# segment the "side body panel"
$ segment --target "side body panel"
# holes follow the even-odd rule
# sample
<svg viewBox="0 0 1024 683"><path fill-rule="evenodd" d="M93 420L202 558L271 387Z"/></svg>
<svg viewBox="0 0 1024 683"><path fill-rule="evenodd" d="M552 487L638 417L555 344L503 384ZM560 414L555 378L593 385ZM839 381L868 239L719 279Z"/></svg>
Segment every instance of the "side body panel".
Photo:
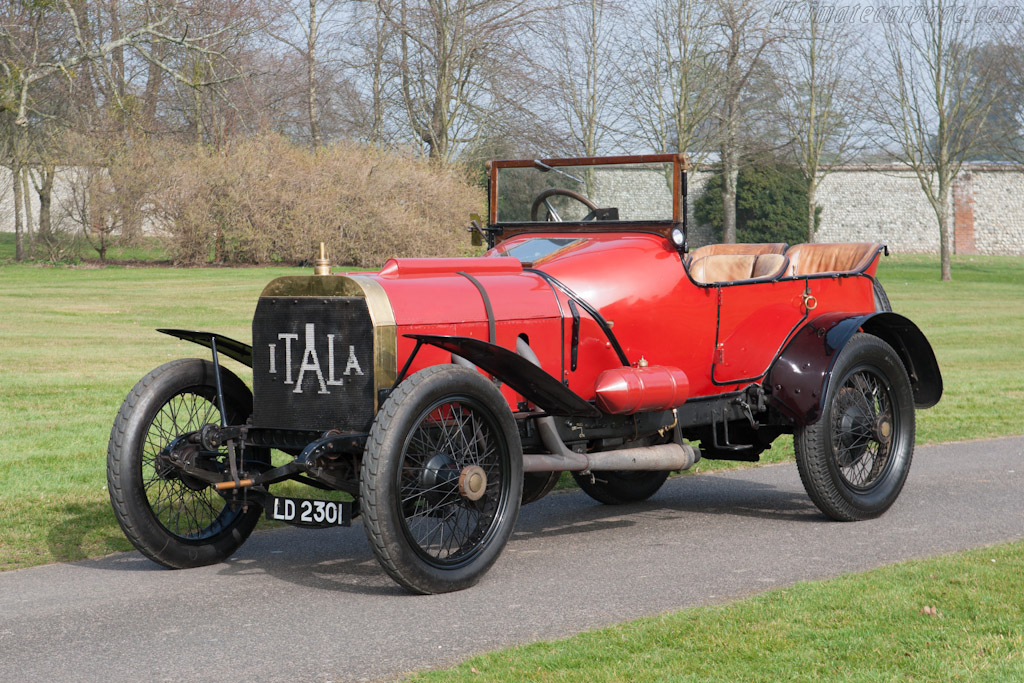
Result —
<svg viewBox="0 0 1024 683"><path fill-rule="evenodd" d="M872 284L867 274L832 276L789 277L773 280L705 285L694 282L687 273L677 251L661 236L643 233L587 234L583 243L534 265L591 303L612 326L612 330L632 365L643 358L650 364L682 368L689 379L691 397L708 396L731 392L761 380L782 348L810 316L832 311L873 312ZM571 389L585 398L593 398L596 378L602 371L621 365L602 330L585 314L581 314L577 369L566 366L565 376ZM508 239L493 253L501 253L530 238L554 238L558 233L533 233ZM571 356L571 316L565 316L566 357ZM569 312L568 298L560 294L562 310Z"/></svg>
<svg viewBox="0 0 1024 683"><path fill-rule="evenodd" d="M713 379L715 385L753 381L764 375L787 341L807 320L825 312L838 310L868 312L873 310L872 283L866 275L830 278L792 278L769 282L720 287L721 301Z"/></svg>

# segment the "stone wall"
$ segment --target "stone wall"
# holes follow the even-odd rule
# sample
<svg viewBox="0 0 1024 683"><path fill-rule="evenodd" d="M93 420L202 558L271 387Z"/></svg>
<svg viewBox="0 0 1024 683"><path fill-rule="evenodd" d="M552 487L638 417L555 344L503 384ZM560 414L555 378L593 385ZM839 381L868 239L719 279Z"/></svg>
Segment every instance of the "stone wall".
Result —
<svg viewBox="0 0 1024 683"><path fill-rule="evenodd" d="M817 201L822 210L817 240L822 242L877 241L887 244L896 253L936 253L940 250L937 219L921 188L915 173L903 167L881 166L851 166L835 170L824 177L819 187ZM954 252L964 254L999 254L1024 256L1024 167L997 165L966 165L958 176L954 186ZM712 240L711 231L704 225L691 230L691 245L697 246ZM691 202L702 190L708 175L697 173L690 185Z"/></svg>
<svg viewBox="0 0 1024 683"><path fill-rule="evenodd" d="M824 177L819 186L816 202L822 208L817 240L823 242L844 242L875 241L888 244L893 252L939 252L939 239L937 219L921 188L915 172L903 169L857 167L850 169L836 170Z"/></svg>
<svg viewBox="0 0 1024 683"><path fill-rule="evenodd" d="M877 241L887 244L896 253L938 253L939 237L936 216L913 171L900 166L848 166L833 171L824 177L819 187L817 201L822 210L817 240L823 242ZM965 165L954 184L954 253L1024 255L1024 167L989 165ZM645 167L624 169L601 169L596 179L595 198L600 206L618 206L623 219L657 218L670 215L671 199L664 175ZM703 192L712 173L698 170L688 174L688 214L692 220L694 202ZM717 241L710 227L690 221L690 246L695 247Z"/></svg>
<svg viewBox="0 0 1024 683"><path fill-rule="evenodd" d="M55 230L71 231L75 229L74 222L67 216L72 194L70 184L73 168L58 168L55 179L51 203L51 219ZM14 218L14 207L12 173L8 167L0 166L0 232L15 233ZM30 181L29 185L28 210L33 224L32 231L38 228L39 212L39 195Z"/></svg>
<svg viewBox="0 0 1024 683"><path fill-rule="evenodd" d="M673 207L671 165L667 164L649 165L609 167L598 167L594 175L594 192L592 198L599 207L618 207L620 220L655 220L671 218Z"/></svg>
<svg viewBox="0 0 1024 683"><path fill-rule="evenodd" d="M877 241L885 243L896 253L937 253L939 249L938 228L935 215L911 169L893 166L850 166L834 170L821 182L817 200L822 209L818 242ZM1024 255L1024 167L1006 165L966 165L958 177L954 189L954 248L957 253ZM665 174L642 168L614 170L604 168L595 175L595 197L599 206L617 206L624 220L666 217L671 213L671 189ZM0 231L13 232L13 201L10 170L0 167ZM711 174L705 171L694 171L688 177L688 216L693 217L693 201L701 195ZM695 247L716 240L710 228L690 221L690 246ZM54 219L59 220L61 197L54 197ZM32 217L38 219L38 200L33 191ZM67 194L66 183L61 190L58 194Z"/></svg>

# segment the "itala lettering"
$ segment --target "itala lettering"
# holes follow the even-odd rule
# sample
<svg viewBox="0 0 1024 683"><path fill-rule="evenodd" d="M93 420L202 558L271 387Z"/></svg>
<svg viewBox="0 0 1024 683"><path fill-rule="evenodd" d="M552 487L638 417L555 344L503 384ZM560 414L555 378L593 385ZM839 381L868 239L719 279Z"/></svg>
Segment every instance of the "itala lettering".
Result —
<svg viewBox="0 0 1024 683"><path fill-rule="evenodd" d="M284 342L284 385L294 385L293 393L303 393L303 379L314 379L318 394L330 394L329 386L344 386L344 377L364 374L356 355L354 345L348 345L348 352L340 378L336 373L336 368L340 363L336 364L336 339L338 335L330 334L325 335L327 343L327 373L325 377L321 364L320 356L317 351L315 323L305 323L304 328L304 345L297 373L293 380L293 341L299 341L299 333L279 333L277 339ZM277 352L279 343L268 343L269 354L268 373L273 375L278 373Z"/></svg>
<svg viewBox="0 0 1024 683"><path fill-rule="evenodd" d="M299 373L293 393L302 393L302 382L305 371L311 370L315 372L319 385L320 389L318 393L323 394L328 394L323 374L321 371L318 358L315 347L315 324L309 323L305 325L305 338L306 344L302 362L299 368Z"/></svg>

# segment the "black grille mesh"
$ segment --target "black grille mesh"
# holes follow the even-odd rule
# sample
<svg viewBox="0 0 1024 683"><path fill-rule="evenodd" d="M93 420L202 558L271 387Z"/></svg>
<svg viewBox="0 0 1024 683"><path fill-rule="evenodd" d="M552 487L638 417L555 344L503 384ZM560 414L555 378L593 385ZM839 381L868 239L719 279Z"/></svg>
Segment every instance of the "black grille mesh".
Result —
<svg viewBox="0 0 1024 683"><path fill-rule="evenodd" d="M365 299L357 297L311 298L266 297L259 300L253 322L254 425L260 428L359 431L368 430L373 414L374 378L373 349L373 329Z"/></svg>

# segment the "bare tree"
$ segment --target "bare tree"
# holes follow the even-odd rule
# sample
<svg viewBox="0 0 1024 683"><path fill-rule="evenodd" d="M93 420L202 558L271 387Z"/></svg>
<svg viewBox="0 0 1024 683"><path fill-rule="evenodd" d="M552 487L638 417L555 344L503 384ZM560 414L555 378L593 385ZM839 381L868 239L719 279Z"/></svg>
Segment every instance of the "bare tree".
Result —
<svg viewBox="0 0 1024 683"><path fill-rule="evenodd" d="M617 8L606 0L580 0L563 8L555 25L557 44L552 72L557 89L554 94L558 99L565 123L571 135L573 152L583 156L596 156L607 133L615 125L614 116L622 90L620 62L621 51L614 38L618 25Z"/></svg>
<svg viewBox="0 0 1024 683"><path fill-rule="evenodd" d="M60 0L52 2L9 2L4 7L11 10L0 23L0 108L10 133L8 137L9 162L20 179L29 166L39 171L40 217L39 238L52 258L57 252L57 232L49 222L54 169L57 164L94 164L93 175L121 185L109 193L110 200L97 204L82 196L80 205L89 209L78 213L87 236L103 233L97 249L104 255L114 229L123 241L141 234L142 226L126 176L104 173L132 148L134 136L145 136L156 127L160 102L168 85L188 89L197 100L204 89L215 89L239 76L226 59L258 21L251 0L105 0L88 3ZM103 151L82 157L80 146L67 146L57 154L54 149L70 130L95 142ZM16 193L19 217L26 216L27 191ZM26 256L20 219L18 220L17 258ZM101 185L96 181L78 185L90 192Z"/></svg>
<svg viewBox="0 0 1024 683"><path fill-rule="evenodd" d="M972 8L954 0L930 0L922 4L902 8L903 15L883 24L886 55L891 76L877 81L878 90L876 114L880 122L882 143L897 159L914 170L921 188L933 209L938 221L942 281L951 280L952 226L952 184L964 161L979 142L983 131L980 125L1000 94L989 87L998 69L996 63L979 61L979 46L992 37L993 23L973 21Z"/></svg>
<svg viewBox="0 0 1024 683"><path fill-rule="evenodd" d="M742 148L741 131L752 114L751 96L747 91L748 85L757 72L763 68L765 51L779 39L779 27L770 21L761 3L744 0L716 0L716 17L717 31L716 60L722 71L720 85L720 100L718 114L718 140L723 181L722 185L723 215L723 242L736 242L736 188Z"/></svg>
<svg viewBox="0 0 1024 683"><path fill-rule="evenodd" d="M0 130L3 162L11 168L14 206L15 259L19 261L26 257L26 233L28 226L26 211L28 200L23 181L33 146L30 124L43 120L47 117L52 92L44 86L49 73L47 64L51 55L59 51L69 37L65 26L54 20L56 14L47 3L29 3L13 2L4 7L8 12L0 22Z"/></svg>
<svg viewBox="0 0 1024 683"><path fill-rule="evenodd" d="M827 9L816 0L797 0L786 15L788 32L780 47L779 59L775 67L775 85L779 94L775 104L782 125L793 146L794 156L807 184L808 215L807 240L814 241L817 190L820 183L836 164L847 162L856 140L857 126L852 117L861 108L862 102L860 82L850 67L854 62L855 35L846 24L833 20Z"/></svg>
<svg viewBox="0 0 1024 683"><path fill-rule="evenodd" d="M20 127L13 125L10 116L4 116L2 138L4 143L1 151L4 164L10 167L11 173L11 187L13 194L15 245L15 261L22 261L26 256L24 208L25 197L21 180L23 176L26 138L22 133Z"/></svg>
<svg viewBox="0 0 1024 683"><path fill-rule="evenodd" d="M388 19L389 6L380 0L367 0L355 4L349 35L349 55L346 60L357 95L355 106L351 107L354 120L350 121L348 128L361 138L380 148L388 145L396 138L394 109L400 100L396 86L398 69L394 59L395 39L395 28Z"/></svg>
<svg viewBox="0 0 1024 683"><path fill-rule="evenodd" d="M650 147L659 152L688 152L695 163L701 163L710 149L713 139L708 128L718 105L718 84L719 72L715 67L710 49L712 25L711 3L707 0L653 0L643 8L637 39L631 42L632 48L627 70L627 81L631 103L631 117L636 123L639 135Z"/></svg>
<svg viewBox="0 0 1024 683"><path fill-rule="evenodd" d="M343 24L340 12L346 0L282 0L282 13L289 19L270 29L270 36L294 50L300 57L304 66L304 101L311 148L315 149L323 145L323 135L321 129L321 107L319 89L325 67L337 60L332 54L332 46L337 46L341 39L338 28ZM301 35L293 35L296 27Z"/></svg>
<svg viewBox="0 0 1024 683"><path fill-rule="evenodd" d="M380 0L380 8L394 33L392 62L397 70L405 116L414 141L425 146L429 158L447 162L464 146L478 139L490 114L506 102L505 95L490 67L500 65L506 79L514 80L522 54L518 49L521 32L530 31L541 18L544 7L538 0Z"/></svg>

